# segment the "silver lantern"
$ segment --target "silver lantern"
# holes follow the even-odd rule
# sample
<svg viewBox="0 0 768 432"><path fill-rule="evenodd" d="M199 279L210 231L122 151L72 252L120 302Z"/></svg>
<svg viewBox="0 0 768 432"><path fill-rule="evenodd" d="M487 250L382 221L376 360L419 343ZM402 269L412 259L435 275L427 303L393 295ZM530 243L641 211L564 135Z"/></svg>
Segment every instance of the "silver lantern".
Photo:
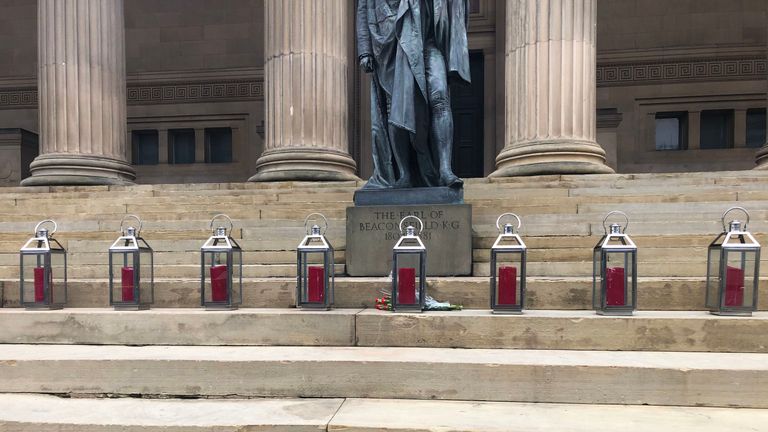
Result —
<svg viewBox="0 0 768 432"><path fill-rule="evenodd" d="M598 314L605 315L632 315L636 307L637 291L637 247L630 237L626 233L629 223L629 218L625 213L618 211L612 211L603 219L604 235L594 249L593 264L593 305ZM606 223L612 215L622 215L627 223L622 227L619 223L614 223L607 227Z"/></svg>
<svg viewBox="0 0 768 432"><path fill-rule="evenodd" d="M426 271L427 251L420 237L424 227L423 223L417 216L407 216L400 221L399 227L401 235L393 249L392 286L392 311L397 312L421 312L424 308L426 293ZM413 224L407 226L404 233L403 228L404 222L411 219L417 221L420 227L418 235Z"/></svg>
<svg viewBox="0 0 768 432"><path fill-rule="evenodd" d="M28 309L61 309L67 301L67 251L53 236L56 232L58 227L55 221L45 220L35 225L34 236L26 242L20 250L20 303ZM42 227L47 224L54 226L52 232Z"/></svg>
<svg viewBox="0 0 768 432"><path fill-rule="evenodd" d="M297 286L296 299L298 308L307 309L330 309L333 304L334 286L334 250L325 236L328 226L326 217L319 213L311 213L305 220L304 225L306 234L297 248ZM323 230L319 225L314 224L308 229L308 224L313 217L323 218L324 226Z"/></svg>
<svg viewBox="0 0 768 432"><path fill-rule="evenodd" d="M213 217L210 223L213 235L205 242L201 249L201 305L207 310L219 310L236 309L242 302L242 250L238 243L230 236L233 226L232 220L226 215L220 214ZM229 229L220 225L214 229L214 222L218 219L226 219L229 224Z"/></svg>
<svg viewBox="0 0 768 432"><path fill-rule="evenodd" d="M120 230L121 234L109 249L109 295L110 305L117 310L141 310L148 309L153 302L154 294L153 250L140 235L143 223L136 215L127 215L121 221ZM137 222L138 228L134 226L124 226L127 219L133 219Z"/></svg>
<svg viewBox="0 0 768 432"><path fill-rule="evenodd" d="M707 283L706 290L706 306L712 314L751 316L756 309L758 296L760 253L761 246L747 229L749 221L749 214L743 207L734 207L727 210L722 216L723 231L710 245L708 249ZM738 220L731 220L726 225L726 215L735 210L742 211L747 217L745 224Z"/></svg>
<svg viewBox="0 0 768 432"><path fill-rule="evenodd" d="M497 218L496 227L501 232L491 248L490 279L490 295L492 312L498 314L522 314L525 298L526 270L526 257L527 247L511 223L506 223L502 228L500 224L505 215L517 219L517 231L522 226L520 217L512 213L505 213Z"/></svg>

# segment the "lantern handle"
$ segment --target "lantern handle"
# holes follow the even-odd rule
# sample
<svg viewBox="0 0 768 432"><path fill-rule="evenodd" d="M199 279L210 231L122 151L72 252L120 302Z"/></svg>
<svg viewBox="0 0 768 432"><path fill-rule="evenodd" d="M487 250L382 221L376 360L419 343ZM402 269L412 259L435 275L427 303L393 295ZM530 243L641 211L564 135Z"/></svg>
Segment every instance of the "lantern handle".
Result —
<svg viewBox="0 0 768 432"><path fill-rule="evenodd" d="M745 208L739 206L735 206L730 208L724 212L721 218L723 229L724 232L728 231L726 224L725 219L728 213L735 210L739 210L743 212L747 217L746 221L743 226L743 230L747 232L747 227L750 221L750 216L748 212Z"/></svg>
<svg viewBox="0 0 768 432"><path fill-rule="evenodd" d="M228 221L230 226L229 233L231 233L234 227L233 223L230 217L225 214L216 214L212 219L209 226L211 230L215 233L215 230L213 226L215 221L220 218L224 218Z"/></svg>
<svg viewBox="0 0 768 432"><path fill-rule="evenodd" d="M424 229L424 225L422 220L416 216L412 215L408 215L401 220L399 226L400 232L402 235L403 229L403 222L404 222L409 219L416 219L419 223L420 224L419 235Z"/></svg>
<svg viewBox="0 0 768 432"><path fill-rule="evenodd" d="M312 233L310 229L308 229L308 223L312 217L313 216L319 216L323 219L324 223L324 228L321 232L321 235L325 235L327 231L328 227L328 221L326 217L322 214L320 213L311 213L305 218L304 225L305 230L307 234L308 234Z"/></svg>
<svg viewBox="0 0 768 432"><path fill-rule="evenodd" d="M606 216L603 221L603 225L605 234L608 234L608 229L606 225L607 220L613 215L616 214L624 216L626 223L621 232L625 234L630 222L627 214L621 211L610 211Z"/></svg>
<svg viewBox="0 0 768 432"><path fill-rule="evenodd" d="M517 221L517 230L519 230L520 229L522 224L521 219L519 216L513 213L504 213L497 218L496 225L497 228L500 232L503 231L500 225L502 218L506 216L510 216L514 217Z"/></svg>
<svg viewBox="0 0 768 432"><path fill-rule="evenodd" d="M52 220L48 219L49 220L44 220L40 222L35 226L34 232L36 235L39 231L39 229L44 223L49 223L53 224L53 231L49 231L49 236L51 236L57 232L58 226L56 222Z"/></svg>
<svg viewBox="0 0 768 432"><path fill-rule="evenodd" d="M134 219L138 222L139 226L136 235L138 237L141 231L143 226L143 222L142 221L139 217L135 215L129 214L130 215L125 215L121 221L120 228L120 232L124 234L123 228L124 224L127 219Z"/></svg>

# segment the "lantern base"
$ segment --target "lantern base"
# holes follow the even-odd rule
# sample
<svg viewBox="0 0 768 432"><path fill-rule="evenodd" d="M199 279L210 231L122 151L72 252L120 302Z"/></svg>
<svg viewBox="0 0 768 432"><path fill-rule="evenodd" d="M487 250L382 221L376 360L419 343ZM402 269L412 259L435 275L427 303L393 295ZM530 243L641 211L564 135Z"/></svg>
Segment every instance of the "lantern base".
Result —
<svg viewBox="0 0 768 432"><path fill-rule="evenodd" d="M304 311L327 311L332 309L332 305L315 305L307 304L305 305L299 305L298 304L297 309Z"/></svg>
<svg viewBox="0 0 768 432"><path fill-rule="evenodd" d="M235 305L205 305L203 310L210 311L226 311L237 310L239 306Z"/></svg>
<svg viewBox="0 0 768 432"><path fill-rule="evenodd" d="M64 305L62 304L52 304L50 305L25 305L25 310L31 311L52 310L59 310L63 309Z"/></svg>
<svg viewBox="0 0 768 432"><path fill-rule="evenodd" d="M392 312L397 313L423 313L423 311L419 306L413 307L405 307L401 306L396 308L393 307L393 308Z"/></svg>
<svg viewBox="0 0 768 432"><path fill-rule="evenodd" d="M116 311L138 311L147 310L151 309L149 304L137 304L135 305L114 305L113 308Z"/></svg>
<svg viewBox="0 0 768 432"><path fill-rule="evenodd" d="M492 312L493 315L522 315L523 313L522 309L493 309Z"/></svg>
<svg viewBox="0 0 768 432"><path fill-rule="evenodd" d="M596 310L597 315L608 316L633 316L634 312L634 310L602 310L598 309L600 310Z"/></svg>
<svg viewBox="0 0 768 432"><path fill-rule="evenodd" d="M716 310L718 311L710 311L710 314L720 316L725 316L746 317L752 317L753 314L752 311L722 311Z"/></svg>

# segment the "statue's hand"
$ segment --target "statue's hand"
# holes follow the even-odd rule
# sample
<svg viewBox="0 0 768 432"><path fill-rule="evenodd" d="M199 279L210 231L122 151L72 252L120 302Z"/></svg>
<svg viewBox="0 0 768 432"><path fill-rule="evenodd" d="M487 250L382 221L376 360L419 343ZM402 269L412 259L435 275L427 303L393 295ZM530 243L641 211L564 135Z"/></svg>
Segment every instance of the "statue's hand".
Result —
<svg viewBox="0 0 768 432"><path fill-rule="evenodd" d="M365 55L360 58L360 62L359 63L361 68L367 73L372 73L374 70L374 60L372 56L370 55Z"/></svg>

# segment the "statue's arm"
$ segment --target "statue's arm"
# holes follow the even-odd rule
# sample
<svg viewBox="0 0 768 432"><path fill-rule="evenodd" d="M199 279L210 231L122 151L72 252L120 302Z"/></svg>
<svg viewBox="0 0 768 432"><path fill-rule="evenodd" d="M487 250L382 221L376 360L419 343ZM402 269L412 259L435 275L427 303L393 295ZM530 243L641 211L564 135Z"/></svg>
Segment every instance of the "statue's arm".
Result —
<svg viewBox="0 0 768 432"><path fill-rule="evenodd" d="M373 54L370 31L368 25L368 19L367 0L357 0L356 23L356 31L358 54L358 59L361 67L367 72L372 72L374 67Z"/></svg>

